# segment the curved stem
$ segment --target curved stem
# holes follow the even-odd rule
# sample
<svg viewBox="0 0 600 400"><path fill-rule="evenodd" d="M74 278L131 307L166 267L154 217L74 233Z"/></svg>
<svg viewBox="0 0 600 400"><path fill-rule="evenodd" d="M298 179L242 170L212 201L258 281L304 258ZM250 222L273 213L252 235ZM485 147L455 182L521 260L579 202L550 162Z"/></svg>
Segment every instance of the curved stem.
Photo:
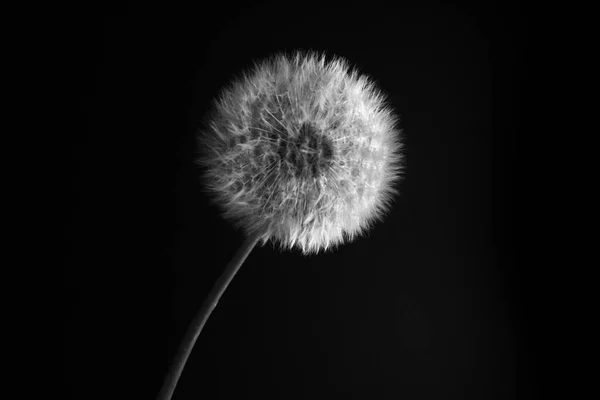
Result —
<svg viewBox="0 0 600 400"><path fill-rule="evenodd" d="M174 358L162 388L156 400L170 400L189 356L198 337L210 315L218 303L220 298L243 263L258 241L259 235L255 234L246 238L215 284L196 315L190 324Z"/></svg>

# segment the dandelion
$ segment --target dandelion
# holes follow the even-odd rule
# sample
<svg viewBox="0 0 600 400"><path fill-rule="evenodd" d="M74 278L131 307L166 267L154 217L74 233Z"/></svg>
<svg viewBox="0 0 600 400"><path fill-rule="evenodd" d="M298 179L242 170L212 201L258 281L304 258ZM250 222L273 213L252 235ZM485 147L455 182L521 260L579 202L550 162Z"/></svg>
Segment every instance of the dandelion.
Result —
<svg viewBox="0 0 600 400"><path fill-rule="evenodd" d="M234 81L220 93L209 116L207 127L198 137L199 152L198 163L203 169L202 179L206 190L225 218L243 230L247 238L217 283L188 331L160 399L169 399L195 340L224 290L256 243L272 241L284 249L298 248L304 254L314 254L351 241L369 229L386 214L397 191L395 184L400 180L403 162L401 132L397 127L398 118L387 104L385 96L368 77L351 68L345 59L312 52L296 52L290 55L280 53L254 65L253 70Z"/></svg>
<svg viewBox="0 0 600 400"><path fill-rule="evenodd" d="M397 120L390 108L386 106L384 96L368 78L350 70L347 62L342 57L327 61L324 54L298 52L290 58L281 53L255 66L254 70L225 89L215 105L215 111L207 132L199 138L201 154L199 163L205 167L204 182L214 201L222 210L225 217L244 230L247 236L258 234L263 244L271 239L283 248L298 248L305 254L316 253L354 239L384 215L396 190L393 183L401 176L400 133L395 127Z"/></svg>

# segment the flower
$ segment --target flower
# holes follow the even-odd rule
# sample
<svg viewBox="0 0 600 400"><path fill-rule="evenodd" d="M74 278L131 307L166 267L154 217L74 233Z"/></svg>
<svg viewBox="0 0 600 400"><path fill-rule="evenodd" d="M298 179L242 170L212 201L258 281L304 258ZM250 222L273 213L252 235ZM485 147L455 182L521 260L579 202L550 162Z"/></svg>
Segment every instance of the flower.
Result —
<svg viewBox="0 0 600 400"><path fill-rule="evenodd" d="M198 163L204 167L203 180L212 200L222 209L224 217L249 234L259 234L263 244L272 239L284 248L300 248L305 255L332 248L365 232L388 211L394 195L398 193L394 185L401 177L403 163L401 130L396 127L398 118L387 104L385 96L368 77L350 69L348 61L340 57L327 58L323 53L297 51L290 55L280 53L254 65L253 69L222 90L211 111L207 126L198 137L199 151Z"/></svg>

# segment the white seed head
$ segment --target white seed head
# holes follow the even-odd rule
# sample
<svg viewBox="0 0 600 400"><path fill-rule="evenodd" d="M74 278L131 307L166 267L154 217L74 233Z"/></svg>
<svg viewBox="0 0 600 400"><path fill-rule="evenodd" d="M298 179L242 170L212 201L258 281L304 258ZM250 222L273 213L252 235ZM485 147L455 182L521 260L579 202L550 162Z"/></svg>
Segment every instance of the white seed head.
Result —
<svg viewBox="0 0 600 400"><path fill-rule="evenodd" d="M208 118L207 128L198 135L199 153L198 163L204 167L203 181L214 202L222 209L224 217L249 234L259 234L263 245L270 239L285 248L299 247L304 254L317 253L353 239L367 230L389 210L390 204L397 191L394 186L401 176L403 161L400 129L396 127L398 119L387 105L385 97L367 77L350 68L347 61L336 56L327 61L325 54L312 52L296 52L291 55L281 53L263 61L223 90Z"/></svg>

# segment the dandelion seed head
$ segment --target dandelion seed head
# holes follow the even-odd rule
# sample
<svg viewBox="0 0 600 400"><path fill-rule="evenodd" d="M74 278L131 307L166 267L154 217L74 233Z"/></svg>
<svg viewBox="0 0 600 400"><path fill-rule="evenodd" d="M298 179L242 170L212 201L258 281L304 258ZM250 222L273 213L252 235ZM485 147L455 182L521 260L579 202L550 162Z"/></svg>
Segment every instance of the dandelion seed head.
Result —
<svg viewBox="0 0 600 400"><path fill-rule="evenodd" d="M386 98L369 78L350 68L349 63L341 57L328 58L322 53L298 51L290 55L281 53L256 64L253 69L224 89L215 101L207 126L198 136L199 152L198 163L204 167L203 181L213 200L221 209L224 217L249 234L259 233L263 244L271 240L286 248L296 247L308 254L330 249L353 239L367 230L389 210L393 197L398 193L395 185L401 176L403 162L401 132L397 127L398 119L386 102Z"/></svg>

